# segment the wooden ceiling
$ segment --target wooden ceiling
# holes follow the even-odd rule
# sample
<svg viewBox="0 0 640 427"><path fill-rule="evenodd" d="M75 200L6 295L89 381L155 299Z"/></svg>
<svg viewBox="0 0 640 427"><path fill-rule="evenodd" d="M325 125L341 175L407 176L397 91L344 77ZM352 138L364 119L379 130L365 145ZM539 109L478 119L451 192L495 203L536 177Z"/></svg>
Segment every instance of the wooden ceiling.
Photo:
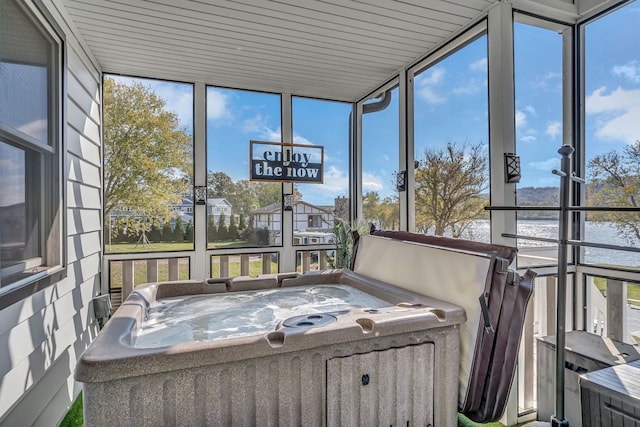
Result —
<svg viewBox="0 0 640 427"><path fill-rule="evenodd" d="M477 19L498 0L217 0L213 1L165 0L61 0L67 11L104 72L191 82L199 81L214 85L277 92L287 92L297 95L339 100L354 101L364 96L402 69Z"/></svg>

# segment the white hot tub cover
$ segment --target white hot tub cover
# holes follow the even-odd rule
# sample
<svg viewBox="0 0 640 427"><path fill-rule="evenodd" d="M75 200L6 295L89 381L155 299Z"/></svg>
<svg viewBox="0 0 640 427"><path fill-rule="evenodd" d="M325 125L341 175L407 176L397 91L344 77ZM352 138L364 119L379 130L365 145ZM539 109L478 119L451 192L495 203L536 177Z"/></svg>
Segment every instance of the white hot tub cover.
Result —
<svg viewBox="0 0 640 427"><path fill-rule="evenodd" d="M397 231L378 231L371 235L358 236L354 247L353 270L361 275L387 282L418 293L460 305L466 310L467 322L461 326L460 333L459 410L472 420L478 422L498 421L503 414L515 371L517 356L527 305L532 293L532 284L535 274L529 270L523 277L507 268L516 255L516 249L504 246Z"/></svg>

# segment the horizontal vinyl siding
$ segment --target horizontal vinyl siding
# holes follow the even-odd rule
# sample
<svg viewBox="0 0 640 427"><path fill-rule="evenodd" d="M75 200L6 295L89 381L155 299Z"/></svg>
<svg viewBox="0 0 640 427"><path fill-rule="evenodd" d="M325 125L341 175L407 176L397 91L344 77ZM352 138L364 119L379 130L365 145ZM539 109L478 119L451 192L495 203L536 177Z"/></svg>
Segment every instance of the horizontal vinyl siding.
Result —
<svg viewBox="0 0 640 427"><path fill-rule="evenodd" d="M65 34L66 68L66 158L65 177L67 210L66 214L67 236L63 238L67 249L67 276L60 281L0 311L0 347L4 353L0 363L0 424L10 426L36 425L53 426L59 423L81 388L72 378L78 358L98 332L90 301L100 290L100 257L101 247L100 214L101 205L100 102L100 75L93 59L88 57L82 43L75 38L65 11L59 8L58 0L43 0L43 5Z"/></svg>

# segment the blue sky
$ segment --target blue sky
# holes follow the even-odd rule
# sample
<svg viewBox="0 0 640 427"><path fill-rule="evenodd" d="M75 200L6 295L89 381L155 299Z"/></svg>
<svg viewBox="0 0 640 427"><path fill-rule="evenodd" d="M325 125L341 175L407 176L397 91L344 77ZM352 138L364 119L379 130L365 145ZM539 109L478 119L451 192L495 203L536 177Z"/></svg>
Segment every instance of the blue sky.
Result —
<svg viewBox="0 0 640 427"><path fill-rule="evenodd" d="M586 74L585 78L587 159L613 149L619 150L640 137L640 46L634 41L639 39L640 6L633 4L588 25L586 29ZM550 173L559 166L558 148L562 145L562 37L554 31L517 23L515 27L516 151L521 158L522 178L519 187L558 186L558 178ZM448 141L488 144L487 55L486 35L422 72L415 78L415 157L419 160L427 147L443 147ZM207 91L207 168L214 171L223 170L235 180L249 178L249 140L279 141L281 132L280 99L278 95L209 87ZM323 145L325 149L325 183L321 185L306 184L299 187L306 201L317 204L332 204L334 196L348 196L348 120L351 109L349 104L293 97L293 143ZM363 117L363 191L377 191L383 196L393 194L393 174L398 170L398 98L396 89L390 106L383 111ZM158 82L152 84L157 93L167 100L169 108L176 112L187 126L191 126L192 86Z"/></svg>

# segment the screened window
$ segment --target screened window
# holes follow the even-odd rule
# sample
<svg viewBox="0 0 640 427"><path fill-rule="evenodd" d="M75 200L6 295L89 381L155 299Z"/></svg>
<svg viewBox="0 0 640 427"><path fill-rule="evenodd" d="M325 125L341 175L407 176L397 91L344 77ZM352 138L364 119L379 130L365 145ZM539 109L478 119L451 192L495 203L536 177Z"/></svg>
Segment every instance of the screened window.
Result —
<svg viewBox="0 0 640 427"><path fill-rule="evenodd" d="M4 1L0 13L0 295L6 295L11 291L35 282L62 268L61 214L63 210L61 191L62 155L59 124L61 115L60 74L60 41L49 27L40 23L32 11L14 1Z"/></svg>
<svg viewBox="0 0 640 427"><path fill-rule="evenodd" d="M640 248L640 173L640 45L626 42L639 38L637 3L631 3L590 23L585 26L585 60L585 122L586 200L588 205L599 207L618 207L629 211L593 211L587 213L584 231L584 241L623 247ZM584 251L584 262L593 264L637 269L640 265L640 254L636 252L601 248L587 247Z"/></svg>
<svg viewBox="0 0 640 427"><path fill-rule="evenodd" d="M312 244L331 243L333 239L333 228L337 221L348 221L350 193L349 188L349 122L353 106L348 103L296 97L292 97L292 117L293 143L311 147L309 153L317 152L317 147L322 146L324 150L323 182L319 184L295 183L294 188L293 227L293 244ZM298 147L299 152L304 152L306 147Z"/></svg>
<svg viewBox="0 0 640 427"><path fill-rule="evenodd" d="M281 143L281 95L213 87L207 87L206 97L207 119L207 204L221 204L226 207L224 211L207 215L207 234L208 248L252 247L277 246L282 244L281 228L282 224L282 184L278 182L258 182L249 180L249 149L251 140Z"/></svg>
<svg viewBox="0 0 640 427"><path fill-rule="evenodd" d="M150 252L192 250L194 245L194 223L192 186L193 174L193 85L182 83L118 76L106 75L103 82L104 117L103 122L104 146L104 201L105 253Z"/></svg>
<svg viewBox="0 0 640 427"><path fill-rule="evenodd" d="M414 77L414 109L415 221L416 232L457 237L488 242L490 237L488 213L483 209L488 203L489 178L488 121L488 96L487 35L481 34L449 55L419 71Z"/></svg>

